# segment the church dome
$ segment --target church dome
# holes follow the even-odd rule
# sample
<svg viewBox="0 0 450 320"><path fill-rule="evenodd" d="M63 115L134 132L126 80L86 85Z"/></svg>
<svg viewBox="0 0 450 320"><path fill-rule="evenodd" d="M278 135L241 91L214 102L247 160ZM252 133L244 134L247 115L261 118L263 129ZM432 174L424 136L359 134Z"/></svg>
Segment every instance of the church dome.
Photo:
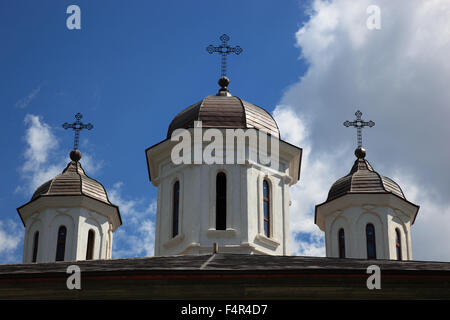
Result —
<svg viewBox="0 0 450 320"><path fill-rule="evenodd" d="M75 196L80 195L86 196L103 202L109 205L112 205L108 198L106 191L102 184L86 175L79 161L81 157L81 153L77 150L73 150L70 155L72 161L67 166L62 173L38 187L32 197L31 201L43 196L66 196L71 195Z"/></svg>
<svg viewBox="0 0 450 320"><path fill-rule="evenodd" d="M354 151L357 158L349 174L337 180L332 186L328 194L327 202L335 199L347 194L356 193L391 193L405 200L406 199L399 185L391 179L383 176L376 172L365 158L365 150L362 148L358 148Z"/></svg>
<svg viewBox="0 0 450 320"><path fill-rule="evenodd" d="M208 96L200 101L182 110L171 122L168 129L167 138L170 138L174 130L181 128L186 129L194 127L194 121L202 121L202 128L222 128L245 129L254 128L268 133L278 138L280 137L279 129L276 122L270 114L262 108L241 99L230 94L227 88L229 81L225 76L218 81L221 88L216 96Z"/></svg>

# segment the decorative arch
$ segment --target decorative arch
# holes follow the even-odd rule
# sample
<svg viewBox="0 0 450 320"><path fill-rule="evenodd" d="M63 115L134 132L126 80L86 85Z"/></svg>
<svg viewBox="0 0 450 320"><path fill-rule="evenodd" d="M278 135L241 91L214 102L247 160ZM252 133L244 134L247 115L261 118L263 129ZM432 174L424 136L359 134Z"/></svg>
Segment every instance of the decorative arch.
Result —
<svg viewBox="0 0 450 320"><path fill-rule="evenodd" d="M75 259L74 251L75 249L73 245L75 225L73 217L69 214L58 211L58 213L52 220L50 224L49 233L49 238L48 240L50 244L48 255L48 259L55 259L55 253L57 250L58 238L59 232L59 228L62 226L66 227L66 235L64 253L64 258Z"/></svg>
<svg viewBox="0 0 450 320"><path fill-rule="evenodd" d="M354 239L360 239L358 244L359 250L361 256L367 256L367 241L366 226L369 224L373 224L375 231L375 237L376 257L385 257L385 246L384 240L383 233L385 229L385 225L379 216L374 212L370 211L366 211L359 216L355 225L357 234Z"/></svg>
<svg viewBox="0 0 450 320"><path fill-rule="evenodd" d="M351 224L348 219L342 211L338 211L335 215L336 215L330 225L329 230L328 238L327 236L328 245L331 249L331 256L336 257L340 257L341 255L340 253L339 232L343 228L345 237L344 236L345 257L348 257L352 249L350 247L352 236Z"/></svg>
<svg viewBox="0 0 450 320"><path fill-rule="evenodd" d="M38 216L35 216L30 219L32 223L27 227L25 235L24 244L24 262L36 262L39 260L43 250L39 250L39 247L42 247L43 241L43 234L40 230L44 230L41 220ZM38 247L36 255L36 261L33 261L34 251L35 236L36 232L39 232L39 238L40 246L38 242ZM29 219L26 223L28 224Z"/></svg>

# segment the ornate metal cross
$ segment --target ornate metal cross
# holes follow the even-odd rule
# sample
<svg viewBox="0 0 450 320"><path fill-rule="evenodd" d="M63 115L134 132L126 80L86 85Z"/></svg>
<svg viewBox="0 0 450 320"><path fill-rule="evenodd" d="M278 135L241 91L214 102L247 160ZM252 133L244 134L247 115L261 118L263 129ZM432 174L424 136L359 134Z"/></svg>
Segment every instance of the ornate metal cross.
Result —
<svg viewBox="0 0 450 320"><path fill-rule="evenodd" d="M230 47L227 43L230 39L229 35L224 34L219 38L222 42L221 46L216 46L210 45L206 48L207 52L211 54L215 52L217 52L222 55L221 56L221 76L224 77L226 76L227 66L227 55L231 53L236 53L234 54L239 55L243 50L240 46Z"/></svg>
<svg viewBox="0 0 450 320"><path fill-rule="evenodd" d="M92 123L84 124L80 121L83 117L81 113L77 113L75 116L76 120L74 123L70 124L66 122L61 126L65 129L69 129L70 128L74 130L75 131L74 144L74 149L78 149L79 139L79 133L82 129L86 129L91 130L93 127Z"/></svg>
<svg viewBox="0 0 450 320"><path fill-rule="evenodd" d="M352 126L356 128L357 130L357 137L358 147L362 147L362 128L366 126L371 127L372 127L376 124L371 120L367 122L361 119L362 113L362 112L358 110L355 114L357 118L357 119L351 122L347 120L342 124L347 127Z"/></svg>

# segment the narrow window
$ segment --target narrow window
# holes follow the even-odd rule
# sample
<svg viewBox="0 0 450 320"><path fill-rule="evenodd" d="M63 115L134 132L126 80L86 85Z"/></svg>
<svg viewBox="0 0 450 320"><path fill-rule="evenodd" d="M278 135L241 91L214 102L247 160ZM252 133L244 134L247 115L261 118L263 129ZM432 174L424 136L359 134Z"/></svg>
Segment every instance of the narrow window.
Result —
<svg viewBox="0 0 450 320"><path fill-rule="evenodd" d="M172 237L174 237L178 235L179 229L179 196L180 186L179 181L175 181L173 188L173 202L172 223Z"/></svg>
<svg viewBox="0 0 450 320"><path fill-rule="evenodd" d="M222 172L218 172L216 179L216 230L226 230L226 175Z"/></svg>
<svg viewBox="0 0 450 320"><path fill-rule="evenodd" d="M56 257L56 261L64 261L65 250L66 236L67 230L65 226L60 226L58 231L57 244Z"/></svg>
<svg viewBox="0 0 450 320"><path fill-rule="evenodd" d="M395 242L396 248L396 252L397 260L402 260L402 256L401 241L401 234L399 229L397 227L396 229L396 244Z"/></svg>
<svg viewBox="0 0 450 320"><path fill-rule="evenodd" d="M346 257L345 250L345 233L343 228L341 228L338 233L338 237L339 253L339 258L344 258Z"/></svg>
<svg viewBox="0 0 450 320"><path fill-rule="evenodd" d="M373 224L370 223L366 225L366 233L367 253L367 258L370 259L376 259L376 252L375 233L375 229L373 225Z"/></svg>
<svg viewBox="0 0 450 320"><path fill-rule="evenodd" d="M94 230L90 229L88 233L87 249L86 256L86 260L92 260L93 258L94 246L95 238L95 234Z"/></svg>
<svg viewBox="0 0 450 320"><path fill-rule="evenodd" d="M33 251L32 262L36 262L37 260L38 247L39 235L39 231L36 231L34 235L33 246Z"/></svg>
<svg viewBox="0 0 450 320"><path fill-rule="evenodd" d="M270 189L269 184L266 179L263 182L263 200L264 220L264 233L266 237L270 237L271 235L270 222L271 215L270 217Z"/></svg>

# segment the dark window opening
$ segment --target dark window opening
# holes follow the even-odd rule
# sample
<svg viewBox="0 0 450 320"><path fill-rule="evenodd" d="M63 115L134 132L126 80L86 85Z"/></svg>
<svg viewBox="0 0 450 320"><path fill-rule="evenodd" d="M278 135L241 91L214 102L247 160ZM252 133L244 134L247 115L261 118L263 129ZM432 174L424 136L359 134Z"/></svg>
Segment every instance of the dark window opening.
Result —
<svg viewBox="0 0 450 320"><path fill-rule="evenodd" d="M32 262L36 262L37 260L38 247L39 235L39 231L36 231L34 235L33 246L33 251Z"/></svg>
<svg viewBox="0 0 450 320"><path fill-rule="evenodd" d="M92 260L93 258L94 246L95 238L95 234L94 230L90 229L88 233L87 249L86 256L86 260Z"/></svg>
<svg viewBox="0 0 450 320"><path fill-rule="evenodd" d="M367 254L367 258L370 259L376 259L376 249L375 234L375 230L374 225L370 223L366 225L366 234Z"/></svg>
<svg viewBox="0 0 450 320"><path fill-rule="evenodd" d="M226 193L226 177L225 173L221 172L217 174L216 181L216 230L226 230Z"/></svg>
<svg viewBox="0 0 450 320"><path fill-rule="evenodd" d="M172 237L174 237L178 235L179 231L179 198L180 186L179 181L174 182L173 191L173 202L172 223Z"/></svg>
<svg viewBox="0 0 450 320"><path fill-rule="evenodd" d="M396 252L397 260L402 260L402 256L401 241L401 234L399 229L394 230L396 231Z"/></svg>
<svg viewBox="0 0 450 320"><path fill-rule="evenodd" d="M67 230L65 226L60 226L59 230L58 231L57 245L56 256L56 261L64 261L65 251L66 238Z"/></svg>
<svg viewBox="0 0 450 320"><path fill-rule="evenodd" d="M338 233L338 237L339 251L339 258L344 258L346 257L345 250L345 233L343 228L341 228Z"/></svg>
<svg viewBox="0 0 450 320"><path fill-rule="evenodd" d="M270 189L269 184L266 179L263 182L263 200L264 220L264 234L267 238L271 236L270 219L271 219L270 212Z"/></svg>

